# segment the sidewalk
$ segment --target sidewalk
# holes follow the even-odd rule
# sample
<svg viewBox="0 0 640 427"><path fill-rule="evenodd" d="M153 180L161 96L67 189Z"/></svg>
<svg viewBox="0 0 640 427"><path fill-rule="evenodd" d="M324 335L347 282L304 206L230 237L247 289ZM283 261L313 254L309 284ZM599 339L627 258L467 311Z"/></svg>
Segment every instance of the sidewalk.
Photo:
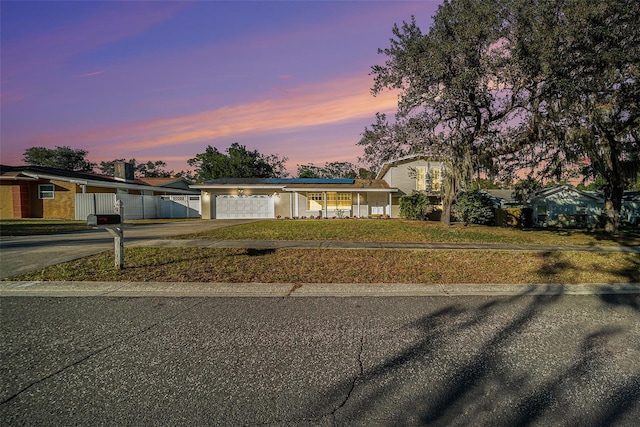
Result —
<svg viewBox="0 0 640 427"><path fill-rule="evenodd" d="M292 284L288 283L227 283L159 282L84 282L0 281L0 297L199 297L271 297L276 298L299 297L445 297L477 295L486 296L537 295L616 295L640 293L640 284L575 284L571 285L549 284L463 284L351 283L347 284L319 283Z"/></svg>

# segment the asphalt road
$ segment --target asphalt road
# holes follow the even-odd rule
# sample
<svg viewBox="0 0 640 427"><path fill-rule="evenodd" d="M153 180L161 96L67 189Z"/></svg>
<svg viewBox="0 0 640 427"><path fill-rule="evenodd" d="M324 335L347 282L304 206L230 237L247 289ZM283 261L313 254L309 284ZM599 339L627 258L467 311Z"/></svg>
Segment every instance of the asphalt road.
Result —
<svg viewBox="0 0 640 427"><path fill-rule="evenodd" d="M0 299L1 365L0 421L4 425L347 425L600 426L636 426L640 417L640 299L638 293L578 296L554 295L353 298L317 297L242 298L188 297L88 297L74 298L6 297Z"/></svg>

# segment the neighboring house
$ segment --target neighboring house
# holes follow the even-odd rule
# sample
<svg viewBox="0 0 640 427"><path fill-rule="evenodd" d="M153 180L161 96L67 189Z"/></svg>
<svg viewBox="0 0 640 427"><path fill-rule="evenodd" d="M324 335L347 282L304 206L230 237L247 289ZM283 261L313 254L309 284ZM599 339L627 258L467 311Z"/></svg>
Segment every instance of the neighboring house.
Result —
<svg viewBox="0 0 640 427"><path fill-rule="evenodd" d="M150 178L145 177L141 178L135 178L136 183L153 187L160 187L164 189L175 189L186 190L186 193L190 194L194 193L189 187L191 183L187 180L183 178Z"/></svg>
<svg viewBox="0 0 640 427"><path fill-rule="evenodd" d="M529 199L529 205L533 210L533 226L574 226L579 227L583 226L592 227L598 225L604 212L604 198L600 192L579 190L569 185L563 185L541 189ZM624 191L622 199L622 205L620 215L621 224L639 225L640 221L640 191Z"/></svg>
<svg viewBox="0 0 640 427"><path fill-rule="evenodd" d="M560 226L591 227L598 225L604 206L604 200L598 193L580 190L568 185L559 186L544 188L537 192L529 199L528 203L532 210L533 219L533 225L541 227L552 226Z"/></svg>
<svg viewBox="0 0 640 427"><path fill-rule="evenodd" d="M490 196L494 202L495 206L501 208L505 208L521 206L523 204L515 199L515 190L511 189L485 189L487 190L482 190Z"/></svg>
<svg viewBox="0 0 640 427"><path fill-rule="evenodd" d="M411 155L394 160L383 164L376 177L378 179L386 181L390 187L397 188L398 192L393 195L392 202L392 217L399 217L400 213L399 202L401 196L411 194L416 191L422 192L428 196L433 205L441 205L444 188L444 183L443 178L445 170L445 166L442 157L430 155Z"/></svg>
<svg viewBox="0 0 640 427"><path fill-rule="evenodd" d="M211 180L189 186L201 191L203 219L249 218L340 217L366 217L374 215L392 215L392 195L398 190L391 187L383 180L339 179L266 178L224 178Z"/></svg>
<svg viewBox="0 0 640 427"><path fill-rule="evenodd" d="M142 210L148 212L151 203L157 203L159 207L163 197L170 198L173 204L173 197L182 198L195 205L195 200L188 200L189 196L199 198L199 193L188 188L189 183L183 179L169 178L161 182L154 179L134 179L132 170L129 166L117 167L115 177L90 173L69 171L54 168L34 166L10 166L0 165L0 219L21 218L74 219L85 219L87 210L95 212L98 199L110 200L108 209L112 209L116 198L130 197L127 201L130 205L128 220L133 214L135 205L147 203L147 208ZM152 212L149 217L160 216L158 207ZM80 204L89 204L85 210Z"/></svg>
<svg viewBox="0 0 640 427"><path fill-rule="evenodd" d="M624 191L622 201L621 215L620 219L622 223L633 225L640 225L640 191Z"/></svg>

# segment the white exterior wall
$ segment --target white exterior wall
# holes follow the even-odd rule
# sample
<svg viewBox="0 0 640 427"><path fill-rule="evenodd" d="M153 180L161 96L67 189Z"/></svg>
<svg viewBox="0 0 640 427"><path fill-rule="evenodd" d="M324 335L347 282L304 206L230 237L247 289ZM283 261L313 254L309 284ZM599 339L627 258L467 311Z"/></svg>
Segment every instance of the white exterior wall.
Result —
<svg viewBox="0 0 640 427"><path fill-rule="evenodd" d="M444 166L442 162L422 159L418 159L400 164L390 167L389 169L382 178L392 187L398 188L403 194L410 194L417 189L417 183L415 178L409 178L411 168L425 167L428 176L430 175L430 171L434 169L439 169L441 172L441 180L443 175Z"/></svg>

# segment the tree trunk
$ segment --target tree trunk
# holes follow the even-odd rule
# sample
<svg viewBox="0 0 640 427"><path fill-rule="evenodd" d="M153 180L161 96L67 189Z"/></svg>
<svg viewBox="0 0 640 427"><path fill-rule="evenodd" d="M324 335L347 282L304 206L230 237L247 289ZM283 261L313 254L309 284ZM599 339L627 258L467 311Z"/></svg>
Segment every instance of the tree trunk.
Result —
<svg viewBox="0 0 640 427"><path fill-rule="evenodd" d="M446 225L450 225L451 221L451 208L453 200L450 198L445 196L442 201L443 205L443 208L441 218L441 222Z"/></svg>
<svg viewBox="0 0 640 427"><path fill-rule="evenodd" d="M605 232L611 235L617 235L620 221L620 215L622 204L623 189L621 185L615 185L610 183L604 187L603 192L605 203Z"/></svg>
<svg viewBox="0 0 640 427"><path fill-rule="evenodd" d="M445 184L444 188L445 190L442 199L443 211L442 209L441 221L443 224L450 225L451 221L451 211L452 205L455 200L459 185L457 180L452 174L445 177Z"/></svg>

